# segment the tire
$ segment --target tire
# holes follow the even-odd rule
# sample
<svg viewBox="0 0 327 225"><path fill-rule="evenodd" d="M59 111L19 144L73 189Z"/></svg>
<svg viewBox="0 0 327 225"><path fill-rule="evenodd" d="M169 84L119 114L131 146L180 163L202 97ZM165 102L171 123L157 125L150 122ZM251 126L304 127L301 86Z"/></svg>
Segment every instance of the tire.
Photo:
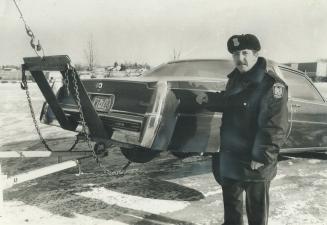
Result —
<svg viewBox="0 0 327 225"><path fill-rule="evenodd" d="M160 152L149 149L141 148L130 148L132 149L126 148L120 148L123 155L130 161L136 163L145 163L150 161L156 157L160 155Z"/></svg>

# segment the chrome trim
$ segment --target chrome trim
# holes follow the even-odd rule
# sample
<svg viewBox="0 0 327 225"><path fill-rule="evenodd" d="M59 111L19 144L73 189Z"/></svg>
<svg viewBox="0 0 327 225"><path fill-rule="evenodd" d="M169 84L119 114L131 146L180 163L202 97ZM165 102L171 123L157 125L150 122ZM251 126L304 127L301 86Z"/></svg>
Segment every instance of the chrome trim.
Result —
<svg viewBox="0 0 327 225"><path fill-rule="evenodd" d="M163 81L160 81L157 83L157 87L155 101L152 110L153 111L147 114L151 116L149 116L143 129L143 134L140 141L142 146L150 149L155 139L156 135L162 116L161 117L164 107L163 107L165 103L168 90L168 86L167 82Z"/></svg>
<svg viewBox="0 0 327 225"><path fill-rule="evenodd" d="M143 116L147 114L145 114L130 112L129 111L115 110L111 109L108 113L108 114L112 113L116 113L128 115L136 116L145 117ZM62 104L64 110L66 111L70 111L77 112L78 110L74 108L65 108L65 105L72 106L72 107L76 107L77 109L77 106L76 105L66 104L61 103L61 106ZM107 114L103 114L98 111L97 112L97 113L102 115L106 115Z"/></svg>
<svg viewBox="0 0 327 225"><path fill-rule="evenodd" d="M101 82L97 82L96 85L96 89L102 89L103 85L103 83Z"/></svg>
<svg viewBox="0 0 327 225"><path fill-rule="evenodd" d="M298 101L300 102L313 104L318 105L325 106L327 105L326 102L322 101L316 102L311 100L307 100L294 97L292 97L288 100Z"/></svg>
<svg viewBox="0 0 327 225"><path fill-rule="evenodd" d="M142 123L142 119L138 120L128 118L116 116L110 116L102 115L104 116L100 115L98 116L106 118L111 118L123 120L133 122Z"/></svg>
<svg viewBox="0 0 327 225"><path fill-rule="evenodd" d="M286 150L288 154L289 151L290 153L292 152L307 151L327 151L327 147L307 147L303 148L281 148L280 151L282 153L287 153L285 152Z"/></svg>
<svg viewBox="0 0 327 225"><path fill-rule="evenodd" d="M132 145L139 145L139 137L140 133L138 132L125 130L117 128L112 129L114 130L113 134L111 138L111 141L116 141L122 143L126 143Z"/></svg>
<svg viewBox="0 0 327 225"><path fill-rule="evenodd" d="M177 116L192 117L211 117L209 116L221 118L222 117L222 113L218 112L216 112L212 114L208 114L200 113L196 114L182 113L178 113Z"/></svg>
<svg viewBox="0 0 327 225"><path fill-rule="evenodd" d="M145 116L144 115L130 114L124 114L113 112L108 113L110 114L101 114L102 116L107 117L113 116L116 117L126 118L126 117L130 118L134 118L138 119L143 120Z"/></svg>
<svg viewBox="0 0 327 225"><path fill-rule="evenodd" d="M114 94L112 93L108 94L106 93L92 92L87 92L88 95L113 95L114 97Z"/></svg>
<svg viewBox="0 0 327 225"><path fill-rule="evenodd" d="M141 116L144 117L144 114L138 113L136 113L128 111L117 110L111 109L108 113L108 114L113 113L119 113L129 115ZM65 109L65 105L71 106L74 107L78 108L77 107L77 105L76 105L61 103L61 106L62 104L64 110L67 111L72 110L70 111L75 111L75 109L73 108ZM99 113L98 110L97 112ZM76 111L78 111L77 109Z"/></svg>
<svg viewBox="0 0 327 225"><path fill-rule="evenodd" d="M111 113L119 113L131 115L135 115L144 117L144 114L131 112L129 111L115 110L111 109L110 112Z"/></svg>
<svg viewBox="0 0 327 225"><path fill-rule="evenodd" d="M101 117L110 118L114 118L122 120L124 120L132 122L142 123L143 118L142 116L139 120L135 119L128 118L124 117L120 117L119 115L109 115L101 113L99 113L97 114ZM70 109L68 110L64 109L64 111L69 112L79 112L79 110L77 109ZM66 113L66 115L70 116L71 115Z"/></svg>
<svg viewBox="0 0 327 225"><path fill-rule="evenodd" d="M307 121L296 120L292 120L292 122L301 123L316 124L318 124L327 125L327 123L321 122Z"/></svg>
<svg viewBox="0 0 327 225"><path fill-rule="evenodd" d="M194 91L198 91L213 92L220 92L226 89L219 90L215 89L198 89L184 88L170 88L173 90L181 90Z"/></svg>
<svg viewBox="0 0 327 225"><path fill-rule="evenodd" d="M132 135L138 135L141 133L139 131L135 131L125 130L121 128L116 128L116 127L112 129L115 131L116 131L128 133Z"/></svg>
<svg viewBox="0 0 327 225"><path fill-rule="evenodd" d="M63 110L69 112L79 112L79 110L77 109L71 108L67 109L63 107Z"/></svg>

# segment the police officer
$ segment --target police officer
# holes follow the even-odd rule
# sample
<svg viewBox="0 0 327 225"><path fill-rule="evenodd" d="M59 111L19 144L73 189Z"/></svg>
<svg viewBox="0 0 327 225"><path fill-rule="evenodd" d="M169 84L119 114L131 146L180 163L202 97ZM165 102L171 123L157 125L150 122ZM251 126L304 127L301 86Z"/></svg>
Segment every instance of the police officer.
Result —
<svg viewBox="0 0 327 225"><path fill-rule="evenodd" d="M266 59L258 56L258 52L261 48L259 40L252 34L230 36L227 44L228 50L231 54L236 68L228 75L228 80L225 91L218 93L208 93L197 95L196 101L212 111L223 112L220 133L221 141L219 154L213 156L213 171L216 179L222 187L224 206L224 225L243 225L243 193L246 193L246 209L249 225L266 225L268 221L270 181L276 176L277 168L277 159L281 145L285 140L288 123L288 111L287 106L288 94L287 84L272 71L268 69Z"/></svg>

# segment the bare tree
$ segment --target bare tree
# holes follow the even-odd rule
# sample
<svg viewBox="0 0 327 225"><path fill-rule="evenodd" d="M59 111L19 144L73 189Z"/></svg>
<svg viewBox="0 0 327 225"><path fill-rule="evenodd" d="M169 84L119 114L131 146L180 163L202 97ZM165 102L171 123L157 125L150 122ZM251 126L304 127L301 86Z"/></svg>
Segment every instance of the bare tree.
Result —
<svg viewBox="0 0 327 225"><path fill-rule="evenodd" d="M94 71L95 61L95 55L93 42L93 38L91 35L90 37L87 44L87 49L84 50L84 51L86 58L89 71Z"/></svg>
<svg viewBox="0 0 327 225"><path fill-rule="evenodd" d="M181 50L176 50L174 47L173 52L173 59L174 61L179 59L181 54Z"/></svg>

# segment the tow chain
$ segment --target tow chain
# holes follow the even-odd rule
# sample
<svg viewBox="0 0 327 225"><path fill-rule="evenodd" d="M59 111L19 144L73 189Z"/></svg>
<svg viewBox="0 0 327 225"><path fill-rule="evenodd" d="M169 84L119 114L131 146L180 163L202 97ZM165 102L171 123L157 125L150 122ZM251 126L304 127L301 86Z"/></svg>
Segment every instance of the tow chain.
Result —
<svg viewBox="0 0 327 225"><path fill-rule="evenodd" d="M16 1L17 0L13 0L14 3L17 9L19 14L20 14L20 17L24 24L25 30L27 34L31 39L30 41L30 45L36 54L37 56L42 57L37 52L42 50L43 58L45 55L44 50L39 40L38 39L36 44L36 39L34 34L30 27L28 25L25 19L24 18L23 14L18 5Z"/></svg>
<svg viewBox="0 0 327 225"><path fill-rule="evenodd" d="M76 94L76 100L82 125L82 133L86 139L88 147L91 151L94 159L98 166L102 169L105 174L119 176L123 176L131 162L129 161L124 165L122 169L118 170L109 170L101 163L97 154L92 146L90 137L88 133L88 130L85 119L81 104L77 81L76 77L77 75L74 68L71 68L72 72L73 80L73 87ZM39 125L36 119L35 113L30 94L26 77L23 72L21 88L25 91L27 98L30 111L36 131L42 143L48 151L52 152L54 151L48 144L41 133ZM68 68L65 72L64 79L65 86L69 94L69 86L68 71L70 68L68 64ZM78 135L76 135L76 139L73 145L66 151L71 151L75 148L79 141Z"/></svg>
<svg viewBox="0 0 327 225"><path fill-rule="evenodd" d="M67 96L69 96L70 93L69 88L69 81L67 71L68 73L68 69L66 69L64 74L64 78L63 83L65 87L67 92ZM67 64L67 68L69 68L69 64Z"/></svg>
<svg viewBox="0 0 327 225"><path fill-rule="evenodd" d="M31 115L32 117L35 128L41 141L47 150L52 152L54 150L50 148L50 147L45 140L42 135L37 121L35 116L35 112L32 103L31 98L28 87L25 71L23 71L22 76L22 80L21 87L24 91L25 90ZM24 24L25 30L27 34L31 39L30 44L37 56L40 56L37 52L42 50L43 56L44 58L44 50L40 43L39 39L36 45L36 39L34 34L24 18L23 14L18 5L16 1L17 0L13 0L14 3L20 15L20 17ZM73 144L67 151L72 151L76 146L79 141L78 134Z"/></svg>
<svg viewBox="0 0 327 225"><path fill-rule="evenodd" d="M131 163L131 161L128 161L124 167L123 165L123 168L119 170L110 170L108 169L100 162L99 157L95 150L92 146L91 141L88 130L89 130L87 126L82 108L80 97L80 93L79 93L77 80L76 78L77 74L75 70L75 68L71 67L73 68L68 67L67 71L64 72L67 77L69 73L66 72L71 68L73 79L73 87L75 92L76 102L78 107L80 119L82 124L82 132L83 132L87 142L89 148L92 152L93 157L98 166L102 169L105 174L112 175L121 176L125 175L125 173L128 167ZM68 80L68 77L64 78Z"/></svg>
<svg viewBox="0 0 327 225"><path fill-rule="evenodd" d="M22 89L24 89L26 94L30 111L33 121L35 128L40 139L43 144L47 150L53 152L54 150L49 146L41 133L40 128L36 119L35 112L33 107L31 98L28 87L26 76L23 75L22 80ZM74 142L70 148L66 151L71 151L75 148L79 141L79 139L77 135L76 138ZM24 71L23 74L25 74Z"/></svg>
<svg viewBox="0 0 327 225"><path fill-rule="evenodd" d="M92 151L93 158L94 158L97 164L106 174L113 175L124 175L127 168L131 163L130 160L120 171L113 171L109 170L104 166L102 164L99 160L98 156L95 151L91 144L91 140L88 134L87 127L81 105L76 77L77 75L75 68L71 67L74 81L74 87L76 95L77 104L80 112L80 116L82 123L82 129L86 138L89 149ZM25 90L28 102L29 107L35 128L41 141L47 150L52 152L53 151L42 136L38 123L35 116L35 112L32 103L24 70L22 74L22 78L21 89ZM37 56L41 57L37 52L42 50L43 56L45 56L43 47L41 45L39 39L36 45L36 40L35 36L33 32L25 20L22 12L17 4L16 0L13 1L20 15L20 17L24 24L26 33L31 39L30 44ZM70 95L69 86L68 72L70 67L68 63L64 76L64 85L67 91L67 95ZM76 139L73 145L66 151L72 151L76 146L79 141L78 135L76 135Z"/></svg>

